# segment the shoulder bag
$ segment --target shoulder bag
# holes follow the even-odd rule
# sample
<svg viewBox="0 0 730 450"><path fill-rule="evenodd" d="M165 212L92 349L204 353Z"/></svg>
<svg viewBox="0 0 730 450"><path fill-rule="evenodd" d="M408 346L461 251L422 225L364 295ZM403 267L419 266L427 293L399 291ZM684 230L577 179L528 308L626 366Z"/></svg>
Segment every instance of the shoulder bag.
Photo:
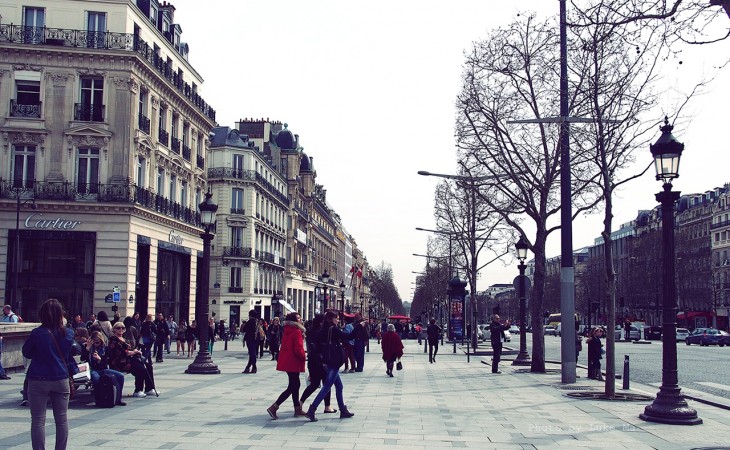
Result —
<svg viewBox="0 0 730 450"><path fill-rule="evenodd" d="M73 399L75 392L75 386L72 374L71 373L68 368L68 364L67 364L59 345L52 332L48 330L54 343L56 349L60 358L64 363L64 367L66 368L67 376L70 389L69 399Z"/></svg>
<svg viewBox="0 0 730 450"><path fill-rule="evenodd" d="M332 337L332 327L330 327L328 331L328 337L327 342L319 344L320 356L322 363L326 365L330 368L338 368L342 366L345 359L344 350L338 342L332 342L331 335Z"/></svg>

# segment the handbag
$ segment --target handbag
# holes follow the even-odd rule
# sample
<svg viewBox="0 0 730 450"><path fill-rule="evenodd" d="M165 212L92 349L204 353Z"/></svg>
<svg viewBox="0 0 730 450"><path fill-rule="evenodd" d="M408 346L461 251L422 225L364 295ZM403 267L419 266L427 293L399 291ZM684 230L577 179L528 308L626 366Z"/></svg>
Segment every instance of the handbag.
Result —
<svg viewBox="0 0 730 450"><path fill-rule="evenodd" d="M403 367L402 363L399 359L396 365L396 370L400 371L401 369L402 371Z"/></svg>
<svg viewBox="0 0 730 450"><path fill-rule="evenodd" d="M50 330L48 330L54 343L59 356L64 362L64 367L66 368L67 376L68 381L70 390L69 395L69 400L73 399L76 390L74 382L73 377L68 367L68 365L65 361L63 357L63 353L61 352L60 347L53 334Z"/></svg>
<svg viewBox="0 0 730 450"><path fill-rule="evenodd" d="M323 364L331 368L340 368L344 363L345 358L344 349L337 343L333 343L331 339L332 329L331 326L328 331L328 341L319 346L320 354L320 358Z"/></svg>

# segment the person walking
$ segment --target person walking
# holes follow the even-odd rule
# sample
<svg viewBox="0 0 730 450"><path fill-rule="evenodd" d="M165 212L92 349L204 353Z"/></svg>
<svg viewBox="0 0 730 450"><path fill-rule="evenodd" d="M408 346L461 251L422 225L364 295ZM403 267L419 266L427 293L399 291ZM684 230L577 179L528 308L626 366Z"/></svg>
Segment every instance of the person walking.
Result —
<svg viewBox="0 0 730 450"><path fill-rule="evenodd" d="M501 359L502 348L502 344L504 341L504 331L509 329L509 321L506 321L504 324L500 323L500 317L498 314L494 314L493 319L489 327L490 329L490 339L493 351L492 373L499 374L501 373L498 366Z"/></svg>
<svg viewBox="0 0 730 450"><path fill-rule="evenodd" d="M90 328L97 328L97 331L101 331L108 340L113 334L112 329L112 325L105 311L99 311L94 322Z"/></svg>
<svg viewBox="0 0 730 450"><path fill-rule="evenodd" d="M163 353L164 349L167 344L170 333L170 330L164 317L163 313L159 312L154 322L156 330L155 339L154 350L155 358L156 362L161 363L163 362Z"/></svg>
<svg viewBox="0 0 730 450"><path fill-rule="evenodd" d="M354 373L355 371L356 365L354 353L354 349L355 341L353 334L351 339L346 340L342 343L345 354L343 374L348 373ZM343 331L348 334L353 333L354 329L354 325L353 324L354 318L350 317L345 317L345 324L343 328Z"/></svg>
<svg viewBox="0 0 730 450"><path fill-rule="evenodd" d="M282 336L283 332L279 317L274 317L270 326L268 330L268 336L269 350L272 356L271 360L277 360L280 350L279 348L282 342Z"/></svg>
<svg viewBox="0 0 730 450"><path fill-rule="evenodd" d="M157 330L153 318L152 314L148 314L145 321L143 322L138 330L140 338L138 344L139 348L142 350L142 354L147 360L151 360L152 347L156 339Z"/></svg>
<svg viewBox="0 0 730 450"><path fill-rule="evenodd" d="M337 400L340 411L340 418L349 418L355 415L350 412L344 402L343 393L343 385L339 375L339 369L342 365L344 361L342 345L342 341L349 338L349 335L344 333L338 326L339 318L337 314L329 310L325 315L324 324L315 341L318 347L326 373L324 383L322 388L313 402L308 409L306 416L311 422L317 421L315 412L327 393L329 393L333 385L335 386Z"/></svg>
<svg viewBox="0 0 730 450"><path fill-rule="evenodd" d="M257 341L259 353L258 355L258 359L262 359L264 355L264 351L266 346L266 340L268 327L268 323L263 319L259 319L257 325Z"/></svg>
<svg viewBox="0 0 730 450"><path fill-rule="evenodd" d="M187 357L190 358L196 350L196 345L195 345L197 337L197 332L196 321L194 318L191 323L187 328L186 335L186 340L188 348Z"/></svg>
<svg viewBox="0 0 730 450"><path fill-rule="evenodd" d="M185 357L185 346L187 331L188 328L185 319L181 319L179 325L177 329L176 337L177 351L177 356L180 356L182 350L182 356Z"/></svg>
<svg viewBox="0 0 730 450"><path fill-rule="evenodd" d="M598 327L593 329L590 335L586 340L588 348L588 378L603 380L601 369L601 364L603 345L600 338L603 336L603 332L602 328Z"/></svg>
<svg viewBox="0 0 730 450"><path fill-rule="evenodd" d="M324 314L317 314L310 323L310 326L305 333L307 349L307 367L309 375L309 384L301 395L300 402L303 406L307 398L318 389L325 379L326 373L317 346L316 339L323 326L324 318ZM331 408L331 391L324 395L325 413L337 413L336 409Z"/></svg>
<svg viewBox="0 0 730 450"><path fill-rule="evenodd" d="M387 331L383 335L381 339L381 346L383 355L382 358L386 363L386 373L389 377L393 377L393 369L395 361L403 356L403 349L404 347L400 337L396 332L394 324L389 324Z"/></svg>
<svg viewBox="0 0 730 450"><path fill-rule="evenodd" d="M178 332L178 324L174 320L173 316L169 315L166 323L168 327L169 333L166 342L166 353L169 355L171 352L171 344L176 340Z"/></svg>
<svg viewBox="0 0 730 450"><path fill-rule="evenodd" d="M256 310L251 309L248 314L248 319L240 331L244 334L244 340L248 353L249 358L246 367L242 373L247 374L252 373L256 374L257 370L256 364L258 351L258 328L257 323L258 315Z"/></svg>
<svg viewBox="0 0 730 450"><path fill-rule="evenodd" d="M45 449L45 429L47 400L51 400L56 428L55 450L63 450L67 447L69 431L67 413L70 396L69 378L77 368L71 351L74 344L74 330L63 326L63 307L57 299L48 299L40 306L39 316L42 325L32 330L22 349L23 356L31 360L26 375L28 386L27 391L31 414L31 440L33 449Z"/></svg>
<svg viewBox="0 0 730 450"><path fill-rule="evenodd" d="M355 372L363 372L364 368L364 363L365 349L367 342L369 339L369 334L366 327L366 322L359 314L355 320L353 333L354 337L354 343L353 350L356 364L355 368Z"/></svg>
<svg viewBox="0 0 730 450"><path fill-rule="evenodd" d="M435 363L435 357L438 351L439 340L442 330L440 326L436 325L436 321L435 318L431 318L428 326L426 332L429 350L429 363Z"/></svg>
<svg viewBox="0 0 730 450"><path fill-rule="evenodd" d="M286 389L281 393L277 399L267 410L268 414L274 419L278 418L277 411L282 403L291 395L294 407L294 416L304 416L305 413L302 408L299 397L300 381L300 373L305 372L305 367L306 355L304 347L304 336L305 330L302 324L300 314L293 312L286 316L283 326L283 334L280 352L277 362L276 370L286 372L288 377L288 384Z"/></svg>

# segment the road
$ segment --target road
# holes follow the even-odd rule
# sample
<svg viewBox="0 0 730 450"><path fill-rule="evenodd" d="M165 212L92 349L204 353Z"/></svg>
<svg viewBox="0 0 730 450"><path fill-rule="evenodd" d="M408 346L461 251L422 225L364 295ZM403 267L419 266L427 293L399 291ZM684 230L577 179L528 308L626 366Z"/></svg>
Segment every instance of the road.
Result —
<svg viewBox="0 0 730 450"><path fill-rule="evenodd" d="M701 347L697 345L688 346L681 342L677 343L677 357L679 384L681 388L688 388L727 398L730 394L730 382L726 370L730 363L730 346L721 347L715 346ZM661 341L654 341L650 344L633 344L629 342L621 341L616 343L616 369L618 374L623 374L624 355L628 355L630 360L630 380L639 383L658 386L661 384L662 368L662 346ZM552 336L545 336L546 360L560 361L560 337ZM578 365L587 366L587 348L584 341L584 350L579 354ZM519 336L512 334L512 341L508 347L519 349ZM531 334L527 334L527 351L531 353ZM578 376L586 376L585 370L578 369ZM605 359L601 365L605 371Z"/></svg>

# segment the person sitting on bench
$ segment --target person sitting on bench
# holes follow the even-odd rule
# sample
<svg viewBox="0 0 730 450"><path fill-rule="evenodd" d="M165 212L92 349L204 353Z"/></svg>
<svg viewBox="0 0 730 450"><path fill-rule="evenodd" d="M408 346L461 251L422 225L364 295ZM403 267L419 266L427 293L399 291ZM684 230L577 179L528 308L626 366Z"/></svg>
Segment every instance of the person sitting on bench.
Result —
<svg viewBox="0 0 730 450"><path fill-rule="evenodd" d="M110 339L108 347L109 359L109 367L117 371L127 373L132 373L135 377L135 391L132 397L143 398L152 395L160 396L155 387L153 371L151 364L145 364L142 358L142 351L133 348L124 338L125 324L118 322L113 327L114 336Z"/></svg>
<svg viewBox="0 0 730 450"><path fill-rule="evenodd" d="M119 387L115 404L119 406L126 406L126 403L122 401L122 394L124 382L124 373L109 368L109 356L105 337L100 331L94 331L87 342L82 354L81 359L89 362L91 370L91 379L92 385L96 386L100 379L102 374L107 374L116 378Z"/></svg>

